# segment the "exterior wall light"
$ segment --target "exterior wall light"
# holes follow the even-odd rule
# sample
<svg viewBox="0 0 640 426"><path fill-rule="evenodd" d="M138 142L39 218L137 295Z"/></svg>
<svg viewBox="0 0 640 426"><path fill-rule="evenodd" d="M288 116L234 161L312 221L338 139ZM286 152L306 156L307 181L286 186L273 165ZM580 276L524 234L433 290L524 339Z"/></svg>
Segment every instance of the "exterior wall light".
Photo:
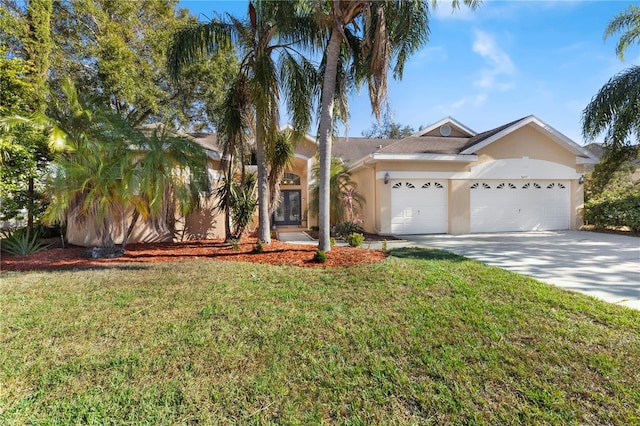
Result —
<svg viewBox="0 0 640 426"><path fill-rule="evenodd" d="M585 180L585 178L584 174L583 174L579 177L578 182L580 185L584 184Z"/></svg>
<svg viewBox="0 0 640 426"><path fill-rule="evenodd" d="M390 176L388 172L384 175L384 184L388 184L390 180Z"/></svg>

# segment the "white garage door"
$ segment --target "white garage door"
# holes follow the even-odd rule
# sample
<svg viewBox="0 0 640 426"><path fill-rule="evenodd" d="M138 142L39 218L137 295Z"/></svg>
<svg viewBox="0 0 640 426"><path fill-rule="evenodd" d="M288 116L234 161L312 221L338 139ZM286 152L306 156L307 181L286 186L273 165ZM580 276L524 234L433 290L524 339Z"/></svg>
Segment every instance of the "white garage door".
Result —
<svg viewBox="0 0 640 426"><path fill-rule="evenodd" d="M423 180L408 179L391 181L391 232L395 234L413 234L446 233L448 229L448 216L447 211L448 200L447 181Z"/></svg>
<svg viewBox="0 0 640 426"><path fill-rule="evenodd" d="M476 181L471 183L471 232L489 232L569 229L570 209L570 182L566 180L562 181L535 180L501 181Z"/></svg>

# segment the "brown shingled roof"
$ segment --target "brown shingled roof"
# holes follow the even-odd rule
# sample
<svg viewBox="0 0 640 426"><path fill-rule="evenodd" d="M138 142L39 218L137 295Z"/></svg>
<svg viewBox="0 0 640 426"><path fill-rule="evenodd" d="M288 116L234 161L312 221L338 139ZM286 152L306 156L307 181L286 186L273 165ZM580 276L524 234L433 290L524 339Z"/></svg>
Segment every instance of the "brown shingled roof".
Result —
<svg viewBox="0 0 640 426"><path fill-rule="evenodd" d="M452 137L418 136L410 136L397 141L379 151L380 153L395 154L458 154L467 143L470 138Z"/></svg>
<svg viewBox="0 0 640 426"><path fill-rule="evenodd" d="M480 133L469 139L467 144L463 147L462 147L460 151L463 151L473 146L478 144L487 139L512 126L519 122L533 116L529 115L531 116L524 117L493 129Z"/></svg>
<svg viewBox="0 0 640 426"><path fill-rule="evenodd" d="M204 148L210 151L221 153L220 148L217 143L217 133L211 133L195 132L193 133L189 133L190 136L194 138L195 142L202 146Z"/></svg>
<svg viewBox="0 0 640 426"><path fill-rule="evenodd" d="M336 157L342 158L345 162L353 163L375 152L379 152L381 146L383 148L397 141L399 141L395 139L369 138L347 137L339 137L334 139L333 154Z"/></svg>

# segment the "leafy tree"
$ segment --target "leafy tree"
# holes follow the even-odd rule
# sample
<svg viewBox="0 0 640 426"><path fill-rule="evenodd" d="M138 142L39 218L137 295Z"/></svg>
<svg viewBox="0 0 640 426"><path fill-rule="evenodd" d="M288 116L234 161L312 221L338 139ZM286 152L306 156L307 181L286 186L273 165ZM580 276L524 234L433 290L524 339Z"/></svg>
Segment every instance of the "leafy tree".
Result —
<svg viewBox="0 0 640 426"><path fill-rule="evenodd" d="M52 0L30 0L26 6L22 31L13 40L19 40L20 49L14 49L11 59L7 58L6 48L3 44L11 39L3 35L0 47L0 75L2 90L0 97L0 116L44 111L47 88L47 77L49 70L49 58L53 47L50 25L52 9ZM20 209L27 208L27 232L32 234L34 218L42 207L42 200L37 190L38 182L50 157L47 147L45 135L24 125L0 136L3 140L0 147L3 160L2 164L3 190L2 217L7 218L14 217ZM0 21L4 24L11 20L5 10L0 17ZM17 21L13 20L14 28L18 28Z"/></svg>
<svg viewBox="0 0 640 426"><path fill-rule="evenodd" d="M295 128L306 130L310 124L311 92L314 87L315 72L313 66L304 58L291 49L289 45L277 43L276 33L286 27L277 28L269 18L267 1L264 5L259 1L257 9L250 1L249 6L249 20L242 21L230 15L223 18L181 29L175 36L169 52L169 68L176 78L184 66L206 54L214 54L226 46L235 45L240 51L240 68L236 83L245 85L242 92L247 94L255 119L256 158L257 162L258 212L259 220L258 239L265 243L270 243L268 165L267 154L269 147L276 139L279 121L279 103L282 86L286 101L292 113ZM277 65L274 56L276 51L280 57ZM230 126L226 123L223 128Z"/></svg>
<svg viewBox="0 0 640 426"><path fill-rule="evenodd" d="M54 46L52 53L49 77L52 84L70 77L81 91L100 96L108 106L135 125L154 122L166 122L176 126L193 128L197 130L216 128L215 108L221 101L224 94L226 76L232 74L237 64L231 49L221 50L218 54L194 63L184 69L181 84L171 83L165 67L167 46L173 33L178 29L193 23L197 19L189 15L187 10L177 8L178 0L67 0L53 2L51 29ZM2 37L10 47L12 53L20 55L25 51L24 35L29 9L33 3L46 0L2 0L0 7L0 22L7 25Z"/></svg>
<svg viewBox="0 0 640 426"><path fill-rule="evenodd" d="M333 158L331 164L330 195L331 206L330 217L330 223L332 226L346 221L353 222L358 211L364 202L364 198L357 192L357 185L352 179L347 165L337 158ZM320 207L320 188L317 183L320 170L319 165L316 163L312 172L316 180L316 184L312 187L311 200L311 211L317 215Z"/></svg>
<svg viewBox="0 0 640 426"><path fill-rule="evenodd" d="M374 114L379 120L381 107L385 104L387 89L387 77L391 62L395 62L393 72L394 78L401 78L406 60L427 41L429 30L428 3L420 0L394 1L339 1L309 0L309 9L313 11L316 21L321 28L323 59L322 67L323 77L320 104L319 135L319 189L320 193L319 208L319 250L330 251L330 200L331 152L335 113L346 119L346 88L349 84L358 86L364 82L368 84L371 103ZM475 8L479 2L472 0L464 0L465 4ZM456 8L460 1L454 0L453 4Z"/></svg>
<svg viewBox="0 0 640 426"><path fill-rule="evenodd" d="M390 110L387 109L382 118L382 122L374 122L370 128L362 132L362 136L369 138L394 139L401 139L410 136L416 132L410 125L402 125L394 120L393 116Z"/></svg>
<svg viewBox="0 0 640 426"><path fill-rule="evenodd" d="M637 165L631 160L638 157L638 152L639 146L626 146L614 148L612 147L605 148L599 163L595 165L593 172L589 176L585 183L585 201L590 200L597 199L605 196L609 197L637 191L640 184L640 182L633 182L633 173L637 170Z"/></svg>

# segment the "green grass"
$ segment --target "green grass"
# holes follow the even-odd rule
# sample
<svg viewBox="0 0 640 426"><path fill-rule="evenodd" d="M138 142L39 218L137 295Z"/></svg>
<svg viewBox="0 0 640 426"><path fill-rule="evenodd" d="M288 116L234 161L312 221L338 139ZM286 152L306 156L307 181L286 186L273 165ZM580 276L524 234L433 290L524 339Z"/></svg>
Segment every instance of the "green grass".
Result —
<svg viewBox="0 0 640 426"><path fill-rule="evenodd" d="M569 293L521 276L445 253L420 249L400 249L383 263L355 268L309 269L209 261L200 261L60 272L4 274L0 286L0 424L216 424L636 424L640 423L640 312L609 305L584 296Z"/></svg>

